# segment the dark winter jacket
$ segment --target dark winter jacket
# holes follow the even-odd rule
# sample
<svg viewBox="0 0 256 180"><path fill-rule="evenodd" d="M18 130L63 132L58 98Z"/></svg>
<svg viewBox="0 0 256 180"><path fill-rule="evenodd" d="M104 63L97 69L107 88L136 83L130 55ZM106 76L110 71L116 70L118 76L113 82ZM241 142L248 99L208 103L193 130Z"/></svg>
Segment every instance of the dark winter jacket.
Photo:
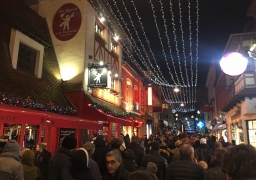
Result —
<svg viewBox="0 0 256 180"><path fill-rule="evenodd" d="M107 173L104 175L102 180L127 180L130 173L130 172L125 169L123 164L122 163L114 174L111 174Z"/></svg>
<svg viewBox="0 0 256 180"><path fill-rule="evenodd" d="M95 149L94 154L92 156L93 160L97 163L100 171L102 175L106 173L107 171L105 160L105 157L108 152L109 152L110 148L106 145L106 141L102 139L99 138L94 141Z"/></svg>
<svg viewBox="0 0 256 180"><path fill-rule="evenodd" d="M74 157L74 153L68 149L67 149L63 147L59 147L54 155L50 158L49 167L48 180L73 180L72 175L73 174L72 169L72 162Z"/></svg>
<svg viewBox="0 0 256 180"><path fill-rule="evenodd" d="M168 169L168 174L169 180L203 180L204 174L204 169L200 166L196 164L189 158L181 157L180 160L170 163Z"/></svg>
<svg viewBox="0 0 256 180"><path fill-rule="evenodd" d="M215 179L222 180L226 180L226 175L223 171L222 173L221 165L221 161L215 161L213 162L214 166L214 167L206 171L205 175L204 180L217 180Z"/></svg>
<svg viewBox="0 0 256 180"><path fill-rule="evenodd" d="M207 144L200 144L199 149L198 147L195 151L195 157L196 157L198 161L205 161L207 164L209 168L212 162L213 162L213 158L212 151Z"/></svg>
<svg viewBox="0 0 256 180"><path fill-rule="evenodd" d="M134 152L130 149L125 149L122 153L122 161L126 170L130 172L134 172L134 171L138 170L138 169L135 164L134 159Z"/></svg>
<svg viewBox="0 0 256 180"><path fill-rule="evenodd" d="M172 158L174 154L170 152L168 152L167 147L161 147L161 149L159 151L160 155L166 159L168 164L172 161Z"/></svg>
<svg viewBox="0 0 256 180"><path fill-rule="evenodd" d="M34 165L38 167L40 171L40 177L47 177L48 175L49 161L51 157L51 153L49 151L45 150L41 151L43 152L37 152L35 156L35 161Z"/></svg>
<svg viewBox="0 0 256 180"><path fill-rule="evenodd" d="M141 160L144 155L145 155L144 152L144 151L141 146L137 144L131 143L127 149L130 149L134 151L134 155L135 163L136 163L139 168L140 166Z"/></svg>
<svg viewBox="0 0 256 180"><path fill-rule="evenodd" d="M74 158L72 159L73 175L72 177L77 180L85 180L89 179L92 180L91 175L89 171L89 156L87 151L83 148L80 148L76 150L74 154Z"/></svg>
<svg viewBox="0 0 256 180"><path fill-rule="evenodd" d="M99 168L97 164L92 158L90 155L89 162L89 167L90 171L89 172L91 179L92 180L101 180L102 178L101 174L99 170Z"/></svg>
<svg viewBox="0 0 256 180"><path fill-rule="evenodd" d="M165 180L166 178L167 164L167 160L161 156L159 152L155 150L151 150L150 153L151 154L145 155L142 159L141 164L141 168L144 169L146 169L148 162L152 162L155 163L158 169L157 170L156 176L157 176L159 180Z"/></svg>
<svg viewBox="0 0 256 180"><path fill-rule="evenodd" d="M20 151L19 145L16 141L12 140L5 144L5 146L3 152L0 156L0 180L24 180L23 170L23 166L20 162L19 150Z"/></svg>

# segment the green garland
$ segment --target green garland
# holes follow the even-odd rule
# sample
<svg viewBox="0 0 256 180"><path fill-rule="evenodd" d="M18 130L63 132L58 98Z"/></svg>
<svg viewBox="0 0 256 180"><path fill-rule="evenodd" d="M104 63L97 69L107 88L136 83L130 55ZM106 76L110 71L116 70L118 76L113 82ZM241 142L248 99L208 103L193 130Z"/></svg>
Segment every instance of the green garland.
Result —
<svg viewBox="0 0 256 180"><path fill-rule="evenodd" d="M45 103L41 101L42 102L36 102L30 99L30 97L26 98L26 99L15 97L8 95L4 94L0 92L0 103L11 105L19 107L22 107L34 110L46 111L60 114L64 114L71 115L76 114L76 110L70 107L64 107L56 105L53 104L55 103L49 102Z"/></svg>

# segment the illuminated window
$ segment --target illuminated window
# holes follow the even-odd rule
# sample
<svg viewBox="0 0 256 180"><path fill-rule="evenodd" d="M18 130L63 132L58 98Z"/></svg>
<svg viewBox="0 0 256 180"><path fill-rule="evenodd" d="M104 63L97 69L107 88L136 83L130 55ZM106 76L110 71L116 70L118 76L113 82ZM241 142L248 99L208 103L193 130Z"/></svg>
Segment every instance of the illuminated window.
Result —
<svg viewBox="0 0 256 180"><path fill-rule="evenodd" d="M117 44L112 41L111 44L111 51L112 51L116 52L117 46Z"/></svg>
<svg viewBox="0 0 256 180"><path fill-rule="evenodd" d="M111 89L115 89L115 79L111 77Z"/></svg>
<svg viewBox="0 0 256 180"><path fill-rule="evenodd" d="M99 25L96 23L95 24L95 32L100 34L101 36L103 33L103 28Z"/></svg>

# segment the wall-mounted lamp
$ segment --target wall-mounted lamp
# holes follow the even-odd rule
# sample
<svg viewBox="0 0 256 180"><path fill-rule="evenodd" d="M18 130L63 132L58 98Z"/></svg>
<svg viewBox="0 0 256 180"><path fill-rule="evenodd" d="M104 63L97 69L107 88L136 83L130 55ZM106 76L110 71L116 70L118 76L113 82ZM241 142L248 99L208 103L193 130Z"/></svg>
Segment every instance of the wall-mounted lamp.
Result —
<svg viewBox="0 0 256 180"><path fill-rule="evenodd" d="M118 74L117 73L113 76L118 77Z"/></svg>
<svg viewBox="0 0 256 180"><path fill-rule="evenodd" d="M105 22L105 18L103 17L101 17L100 20L102 23Z"/></svg>
<svg viewBox="0 0 256 180"><path fill-rule="evenodd" d="M104 64L103 61L100 61L99 64L100 65L102 66Z"/></svg>
<svg viewBox="0 0 256 180"><path fill-rule="evenodd" d="M116 35L114 38L115 41L118 41L119 40L119 36Z"/></svg>

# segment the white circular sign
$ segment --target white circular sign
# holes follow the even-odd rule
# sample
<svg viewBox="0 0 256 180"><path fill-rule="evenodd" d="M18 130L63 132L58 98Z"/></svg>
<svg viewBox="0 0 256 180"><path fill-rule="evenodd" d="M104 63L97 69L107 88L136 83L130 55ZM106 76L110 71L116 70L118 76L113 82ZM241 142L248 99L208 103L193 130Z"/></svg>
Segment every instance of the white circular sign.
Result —
<svg viewBox="0 0 256 180"><path fill-rule="evenodd" d="M220 66L223 72L228 75L232 76L236 76L241 74L245 71L247 67L248 61L242 54L235 52L232 52L225 54L220 61Z"/></svg>

